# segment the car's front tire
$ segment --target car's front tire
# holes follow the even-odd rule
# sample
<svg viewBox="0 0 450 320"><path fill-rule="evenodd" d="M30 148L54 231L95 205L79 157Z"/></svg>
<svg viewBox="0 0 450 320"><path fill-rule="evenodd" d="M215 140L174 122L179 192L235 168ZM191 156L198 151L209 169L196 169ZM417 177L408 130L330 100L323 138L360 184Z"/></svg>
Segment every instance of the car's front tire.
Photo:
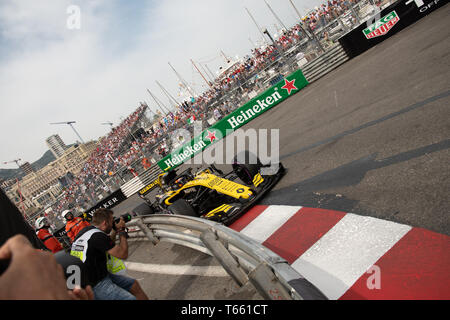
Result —
<svg viewBox="0 0 450 320"><path fill-rule="evenodd" d="M182 199L177 199L173 204L168 207L168 209L172 214L179 215L191 216L196 217L198 216L195 211L192 207L186 200Z"/></svg>

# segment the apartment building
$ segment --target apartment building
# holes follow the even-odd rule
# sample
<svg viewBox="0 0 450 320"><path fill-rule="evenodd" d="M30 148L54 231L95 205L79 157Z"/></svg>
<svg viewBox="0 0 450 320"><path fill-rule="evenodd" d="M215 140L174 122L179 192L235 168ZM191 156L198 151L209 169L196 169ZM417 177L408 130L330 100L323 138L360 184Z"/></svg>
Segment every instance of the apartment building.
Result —
<svg viewBox="0 0 450 320"><path fill-rule="evenodd" d="M64 155L65 150L68 149L68 148L60 137L60 136L56 134L51 136L46 139L46 143L50 150L56 158L58 158Z"/></svg>

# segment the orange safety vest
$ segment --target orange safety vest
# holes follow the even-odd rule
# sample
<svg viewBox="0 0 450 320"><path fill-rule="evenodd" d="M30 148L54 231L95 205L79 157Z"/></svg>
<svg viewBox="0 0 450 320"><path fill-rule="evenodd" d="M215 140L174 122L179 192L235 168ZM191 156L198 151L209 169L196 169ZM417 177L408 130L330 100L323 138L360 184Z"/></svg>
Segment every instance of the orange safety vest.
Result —
<svg viewBox="0 0 450 320"><path fill-rule="evenodd" d="M147 158L143 158L142 160L142 164L145 169L147 169L151 167L151 163L150 162Z"/></svg>
<svg viewBox="0 0 450 320"><path fill-rule="evenodd" d="M61 244L47 229L43 228L37 232L37 234L38 238L43 242L46 247L54 253L63 250L63 246Z"/></svg>
<svg viewBox="0 0 450 320"><path fill-rule="evenodd" d="M83 229L91 224L80 217L77 217L67 222L65 230L66 230L67 235L71 240L73 242L78 233Z"/></svg>

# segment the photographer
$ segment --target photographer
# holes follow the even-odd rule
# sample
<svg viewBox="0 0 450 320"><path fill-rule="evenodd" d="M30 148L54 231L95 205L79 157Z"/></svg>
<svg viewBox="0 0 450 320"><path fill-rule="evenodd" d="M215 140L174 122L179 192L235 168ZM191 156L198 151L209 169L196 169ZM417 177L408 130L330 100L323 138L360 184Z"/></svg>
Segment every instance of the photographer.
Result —
<svg viewBox="0 0 450 320"><path fill-rule="evenodd" d="M126 259L128 256L128 249L127 234L125 230L125 222L122 217L119 223L114 224L113 211L107 209L99 209L93 213L92 226L84 228L77 236L72 245L71 255L78 257L84 262L86 267L89 281L94 291L95 299L102 300L149 300L136 280L126 276L109 273L107 269L107 254L120 259ZM119 245L115 245L115 239L117 234L119 234L120 241ZM115 224L115 230L112 229Z"/></svg>

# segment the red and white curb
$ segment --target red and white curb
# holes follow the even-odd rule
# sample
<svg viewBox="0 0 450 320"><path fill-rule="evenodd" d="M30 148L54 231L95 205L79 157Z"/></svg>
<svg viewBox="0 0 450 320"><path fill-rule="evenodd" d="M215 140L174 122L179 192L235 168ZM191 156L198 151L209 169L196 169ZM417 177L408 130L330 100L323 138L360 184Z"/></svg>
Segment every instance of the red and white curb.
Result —
<svg viewBox="0 0 450 320"><path fill-rule="evenodd" d="M229 227L257 241L283 258L298 272L317 287L330 299L450 299L450 237L423 229L379 219L337 211L296 206L265 206L259 205L254 207Z"/></svg>

